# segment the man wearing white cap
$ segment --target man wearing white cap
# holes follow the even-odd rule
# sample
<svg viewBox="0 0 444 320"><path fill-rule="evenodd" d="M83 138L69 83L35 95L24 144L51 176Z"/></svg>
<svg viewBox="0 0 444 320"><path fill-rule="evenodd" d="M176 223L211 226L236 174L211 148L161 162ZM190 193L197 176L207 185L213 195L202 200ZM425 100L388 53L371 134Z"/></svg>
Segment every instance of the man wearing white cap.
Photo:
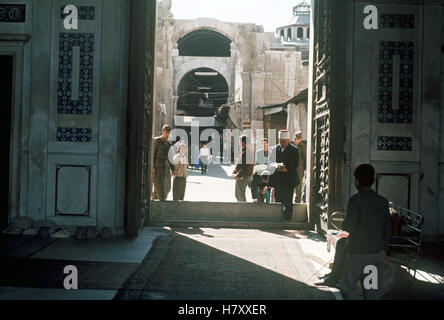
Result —
<svg viewBox="0 0 444 320"><path fill-rule="evenodd" d="M293 201L294 189L299 183L298 169L299 163L299 152L297 147L290 143L290 135L288 130L281 130L279 133L279 137L280 143L272 150L271 159L275 159L278 165L275 179L276 183L275 187L276 197L276 201L282 203L284 214L284 220L291 221L293 213Z"/></svg>

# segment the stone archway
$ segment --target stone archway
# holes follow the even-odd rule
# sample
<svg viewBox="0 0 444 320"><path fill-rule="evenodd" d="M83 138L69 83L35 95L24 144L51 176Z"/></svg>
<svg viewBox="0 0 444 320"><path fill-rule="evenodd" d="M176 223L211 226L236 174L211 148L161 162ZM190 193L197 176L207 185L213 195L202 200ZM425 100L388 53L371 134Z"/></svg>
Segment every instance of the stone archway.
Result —
<svg viewBox="0 0 444 320"><path fill-rule="evenodd" d="M223 76L227 82L230 93L233 92L234 84L233 74L234 74L233 66L230 65L231 59L229 58L200 57L197 59L188 60L182 59L178 59L182 61L175 69L175 74L174 81L173 85L174 95L177 95L179 85L182 80L186 74L194 70L201 68L206 68L215 70Z"/></svg>
<svg viewBox="0 0 444 320"><path fill-rule="evenodd" d="M179 95L177 108L181 110L190 116L214 116L219 108L223 105L226 104L232 91L224 75L212 68L193 68L182 77L178 86L178 93ZM199 75L200 73L204 75Z"/></svg>
<svg viewBox="0 0 444 320"><path fill-rule="evenodd" d="M179 40L188 34L195 31L204 29L214 31L219 33L231 40L239 52L242 59L245 63L244 67L244 72L253 68L244 57L247 57L254 53L255 49L256 36L255 33L263 31L262 27L252 24L242 24L228 23L209 18L197 18L199 19L187 20L176 20L173 31L172 42L177 44Z"/></svg>

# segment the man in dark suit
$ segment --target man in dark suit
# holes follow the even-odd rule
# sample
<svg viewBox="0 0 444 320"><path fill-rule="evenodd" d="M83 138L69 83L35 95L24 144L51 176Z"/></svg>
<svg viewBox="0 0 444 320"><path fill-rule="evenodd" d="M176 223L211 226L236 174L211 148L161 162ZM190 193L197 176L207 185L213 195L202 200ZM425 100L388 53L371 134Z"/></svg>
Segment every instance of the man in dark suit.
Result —
<svg viewBox="0 0 444 320"><path fill-rule="evenodd" d="M282 203L284 214L284 220L291 221L293 214L293 198L295 187L300 183L298 174L299 158L299 150L294 144L290 144L290 136L288 130L281 130L279 133L280 144L274 147L270 158L273 162L277 162L278 166L274 179L276 181L275 188L276 201Z"/></svg>

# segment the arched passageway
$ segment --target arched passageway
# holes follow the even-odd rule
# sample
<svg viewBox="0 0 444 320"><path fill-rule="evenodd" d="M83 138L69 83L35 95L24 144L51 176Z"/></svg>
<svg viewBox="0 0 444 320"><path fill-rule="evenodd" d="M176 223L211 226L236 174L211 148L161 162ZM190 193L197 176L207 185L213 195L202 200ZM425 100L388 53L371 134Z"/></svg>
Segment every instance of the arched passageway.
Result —
<svg viewBox="0 0 444 320"><path fill-rule="evenodd" d="M206 29L199 29L191 32L187 34L178 41L179 56L190 56L197 57L201 56L210 57L230 57L231 55L230 44L231 46L231 40L225 36L218 32Z"/></svg>
<svg viewBox="0 0 444 320"><path fill-rule="evenodd" d="M198 117L207 116L214 116L219 107L227 102L229 91L228 83L222 75L214 69L208 68L198 68L187 73L180 82L178 92L179 96L177 109L184 112L188 116L194 116Z"/></svg>

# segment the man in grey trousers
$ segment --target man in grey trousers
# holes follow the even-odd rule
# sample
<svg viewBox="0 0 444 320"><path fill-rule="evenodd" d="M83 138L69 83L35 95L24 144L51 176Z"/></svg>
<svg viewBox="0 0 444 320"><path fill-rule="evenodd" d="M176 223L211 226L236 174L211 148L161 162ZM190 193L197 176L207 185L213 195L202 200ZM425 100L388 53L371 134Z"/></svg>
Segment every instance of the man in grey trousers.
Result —
<svg viewBox="0 0 444 320"><path fill-rule="evenodd" d="M247 186L251 183L253 178L254 164L254 154L250 154L250 157L247 156L247 152L249 152L247 145L247 136L241 136L240 140L242 151L241 149L241 154L237 162L236 167L233 173L234 177L236 181L235 191L235 195L238 202L246 202L246 194L245 194Z"/></svg>
<svg viewBox="0 0 444 320"><path fill-rule="evenodd" d="M341 292L344 298L351 300L361 299L361 297L356 291L356 285L358 281L362 281L363 293L364 299L369 300L379 300L382 296L382 284L385 255L385 251L390 243L392 229L389 208L389 203L387 199L379 195L371 188L375 179L375 169L370 165L363 164L357 167L354 174L355 178L355 185L359 192L352 196L349 201L345 219L343 225L343 229L349 233L347 248L348 253L341 279Z"/></svg>

